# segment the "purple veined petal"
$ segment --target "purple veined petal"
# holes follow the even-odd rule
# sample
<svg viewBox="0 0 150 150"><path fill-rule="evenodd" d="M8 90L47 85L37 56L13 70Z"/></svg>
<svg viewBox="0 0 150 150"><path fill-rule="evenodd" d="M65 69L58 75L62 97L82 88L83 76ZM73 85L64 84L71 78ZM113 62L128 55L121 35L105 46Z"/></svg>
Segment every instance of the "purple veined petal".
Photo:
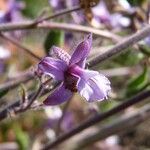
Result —
<svg viewBox="0 0 150 150"><path fill-rule="evenodd" d="M64 80L64 73L68 66L67 65L64 61L57 59L56 59L49 57L45 57L38 65L38 72L40 73L49 75L57 80Z"/></svg>
<svg viewBox="0 0 150 150"><path fill-rule="evenodd" d="M47 98L43 103L46 105L58 105L68 100L72 97L73 94L70 90L66 89L64 83L61 83L61 84L52 94L47 97Z"/></svg>
<svg viewBox="0 0 150 150"><path fill-rule="evenodd" d="M70 62L70 65L76 64L80 66L80 67L84 67L85 63L85 59L86 59L90 51L92 43L92 34L89 34L85 40L79 44L75 50L72 55L69 64Z"/></svg>
<svg viewBox="0 0 150 150"><path fill-rule="evenodd" d="M68 65L71 57L67 52L60 48L55 46L53 46L50 50L50 51L52 54L53 55L59 59L67 63Z"/></svg>
<svg viewBox="0 0 150 150"><path fill-rule="evenodd" d="M98 72L96 74L96 71L90 71L86 70L86 71L83 76L82 76L78 82L77 87L79 91L81 96L85 98L87 101L92 102L94 101L103 100L107 98L107 95L111 88L110 87L110 82L105 76L101 74L97 74ZM93 75L91 78L92 73ZM95 76L94 74L95 72Z"/></svg>

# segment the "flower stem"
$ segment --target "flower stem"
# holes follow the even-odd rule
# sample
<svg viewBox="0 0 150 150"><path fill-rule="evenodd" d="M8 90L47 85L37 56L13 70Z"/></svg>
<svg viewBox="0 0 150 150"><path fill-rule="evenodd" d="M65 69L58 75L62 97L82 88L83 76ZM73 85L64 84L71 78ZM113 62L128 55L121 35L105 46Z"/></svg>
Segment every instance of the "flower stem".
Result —
<svg viewBox="0 0 150 150"><path fill-rule="evenodd" d="M144 106L141 108L140 108L134 112L129 112L128 114L124 115L124 114L122 115L111 123L107 125L105 125L101 128L100 129L95 128L97 129L89 135L87 136L89 137L85 137L82 139L80 139L76 142L79 144L74 144L77 146L72 150L80 150L88 146L93 144L98 141L102 140L114 134L127 131L128 132L133 129L140 124L145 121L150 117L150 104L149 104L145 106Z"/></svg>
<svg viewBox="0 0 150 150"><path fill-rule="evenodd" d="M43 22L47 20L53 19L62 15L70 13L74 11L79 11L77 10L83 9L79 6L74 6L76 7L73 7L69 9L68 8L56 13L51 15L37 20L36 18L36 20L20 23L9 23L1 24L0 27L0 31L10 31L14 30L27 29L36 28L36 27L38 24Z"/></svg>
<svg viewBox="0 0 150 150"><path fill-rule="evenodd" d="M115 55L118 54L123 51L127 48L133 45L143 39L150 35L150 25L147 25L146 27L134 34L126 38L122 41L117 44L111 48L108 49L106 53L102 54L99 55L94 58L90 61L88 63L89 65L87 66L92 67L103 61L108 60L108 58L110 58Z"/></svg>
<svg viewBox="0 0 150 150"><path fill-rule="evenodd" d="M138 103L142 101L150 96L150 90L146 91L145 91L122 103L108 111L103 113L98 114L90 119L86 121L83 122L83 123L71 130L66 133L65 133L57 138L56 140L51 143L48 144L42 148L42 150L46 150L54 147L60 144L65 141L71 137L88 128L89 127L90 127L106 119L107 118L108 118L133 105Z"/></svg>

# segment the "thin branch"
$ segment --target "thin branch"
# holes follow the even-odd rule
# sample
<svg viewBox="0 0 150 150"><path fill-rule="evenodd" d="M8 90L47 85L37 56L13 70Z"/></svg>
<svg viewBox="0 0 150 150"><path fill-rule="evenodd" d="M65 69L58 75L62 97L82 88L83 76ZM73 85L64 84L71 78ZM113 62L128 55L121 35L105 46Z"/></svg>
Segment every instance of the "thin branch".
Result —
<svg viewBox="0 0 150 150"><path fill-rule="evenodd" d="M79 7L81 6L76 6L74 7L73 7L69 9L68 8L56 13L51 15L37 20L31 21L20 23L2 23L0 26L0 31L10 31L14 30L27 29L35 28L37 25L38 24L43 22L44 21L48 20L53 19L62 15L73 12L73 11L77 11L83 8Z"/></svg>
<svg viewBox="0 0 150 150"><path fill-rule="evenodd" d="M1 111L0 112L0 121L4 120L6 117L7 119L7 117L11 110L15 110L14 109L21 106L21 100L20 99L7 106ZM29 103L30 105L32 101L32 104L34 100L33 100L36 96L37 95L37 91L35 92L30 92L28 98ZM45 89L44 89L40 95L40 97L48 93L58 86L58 83L56 83L52 86L55 88L49 90ZM22 113L22 111L17 111L19 112L15 112L18 113Z"/></svg>
<svg viewBox="0 0 150 150"><path fill-rule="evenodd" d="M105 30L96 29L92 27L88 27L81 25L72 24L64 23L49 22L45 22L35 25L37 26L31 26L29 25L33 22L31 21L28 22L14 23L13 24L7 23L4 25L0 25L0 31L11 31L15 30L30 29L35 29L33 28L42 29L57 29L67 31L69 31L83 33L88 33L90 32L94 34L102 37L105 38L112 40L115 42L119 42L121 38L121 37L115 34Z"/></svg>
<svg viewBox="0 0 150 150"><path fill-rule="evenodd" d="M124 40L120 42L116 45L111 48L108 49L106 53L98 55L98 56L89 61L89 67L92 67L97 64L119 53L123 51L130 46L131 46L143 39L150 35L150 27L148 24L146 27L136 33L135 33L131 36L124 39ZM79 32L86 32L84 33L90 32L106 38L110 38L116 39L116 37L114 36L115 38L113 38L113 34L108 32L103 32L99 30L87 27L81 26L71 25L55 23L50 22L52 23L45 23L41 24L36 28L49 28L54 29L54 28L58 29L58 28L63 30L67 30ZM3 30L11 30L20 29L24 29L29 26L29 23L24 24L24 23L22 24L5 24L5 26L1 26L0 24L0 31ZM29 28L33 28L32 26ZM117 39L118 41L118 36Z"/></svg>
<svg viewBox="0 0 150 150"><path fill-rule="evenodd" d="M121 38L121 37L115 34L110 32L110 31L103 30L92 28L94 27L89 27L81 25L71 24L63 23L49 22L51 23L47 22L44 22L40 24L36 27L38 28L53 29L57 29L61 30L70 31L82 33L92 33L94 34L102 37L105 38L112 40L115 42L119 42Z"/></svg>
<svg viewBox="0 0 150 150"><path fill-rule="evenodd" d="M113 121L113 123L108 124L110 125L105 125L105 126L99 129L96 129L96 131L91 133L92 134L88 135L89 136L82 139L80 139L76 142L79 144L75 144L76 146L77 147L73 150L77 150L82 149L90 145L95 143L96 142L104 139L114 134L118 134L118 133L127 131L131 130L137 126L141 123L147 120L150 116L150 104L145 106L144 106L132 114L133 113L128 114L125 116L123 115L119 118Z"/></svg>
<svg viewBox="0 0 150 150"><path fill-rule="evenodd" d="M16 87L22 83L24 83L34 78L34 74L30 71L26 72L18 77L7 81L1 84L0 85L0 91L12 89Z"/></svg>
<svg viewBox="0 0 150 150"><path fill-rule="evenodd" d="M149 97L150 97L150 90L146 91L145 91L122 103L108 111L103 113L98 114L79 125L73 129L69 131L68 132L63 134L56 139L56 140L51 143L48 144L41 149L44 150L50 149L56 146L57 146L71 137L88 128L89 127L90 127L106 119L107 118L108 118L120 112L121 111L125 110L127 108L144 100Z"/></svg>
<svg viewBox="0 0 150 150"><path fill-rule="evenodd" d="M28 102L26 106L22 107L20 107L20 108L15 110L15 113L25 112L26 110L30 109L31 106L36 99L41 96L44 90L44 87L51 83L52 79L49 79L43 83L41 83L37 91L38 92L34 92L36 93L29 99L31 100L28 100Z"/></svg>
<svg viewBox="0 0 150 150"><path fill-rule="evenodd" d="M72 12L81 10L83 8L80 6L75 6L69 9L67 8L58 12L54 14L40 19L35 21L34 23L33 21L33 25L37 25L37 24L47 20L53 19L57 17L61 16L65 14L71 13Z"/></svg>
<svg viewBox="0 0 150 150"><path fill-rule="evenodd" d="M38 60L41 60L41 58L32 52L32 51L25 47L17 41L7 36L2 33L0 33L0 36L4 39L12 43L21 49L28 54L34 58Z"/></svg>
<svg viewBox="0 0 150 150"><path fill-rule="evenodd" d="M115 55L121 53L119 52L125 51L123 50L131 46L150 35L150 25L147 25L146 27L134 34L126 38L122 41L111 48L108 49L106 53L102 54L99 55L94 58L88 62L89 65L87 66L92 67L97 64L100 63L105 60L109 60L107 59L110 58Z"/></svg>

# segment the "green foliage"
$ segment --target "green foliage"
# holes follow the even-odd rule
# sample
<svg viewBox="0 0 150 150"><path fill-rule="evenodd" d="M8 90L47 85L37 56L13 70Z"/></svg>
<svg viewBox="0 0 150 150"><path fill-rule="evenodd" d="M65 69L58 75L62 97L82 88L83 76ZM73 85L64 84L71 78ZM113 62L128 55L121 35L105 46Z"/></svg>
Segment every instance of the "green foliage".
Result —
<svg viewBox="0 0 150 150"><path fill-rule="evenodd" d="M27 133L22 130L19 126L20 125L16 125L16 123L14 127L16 135L16 140L19 146L19 150L27 150L29 146L29 137Z"/></svg>
<svg viewBox="0 0 150 150"><path fill-rule="evenodd" d="M106 101L102 101L99 105L99 108L101 112L103 112L107 111L113 107L117 104L117 102L112 100L111 101L107 100Z"/></svg>
<svg viewBox="0 0 150 150"><path fill-rule="evenodd" d="M141 74L131 80L128 84L127 89L127 94L126 92L127 96L131 96L143 90L149 85L148 82L148 67L146 66Z"/></svg>
<svg viewBox="0 0 150 150"><path fill-rule="evenodd" d="M32 18L37 17L39 15L39 11L40 13L42 9L48 6L47 3L48 5L48 0L24 0L26 8L25 6L25 9L23 11L24 15L25 15Z"/></svg>
<svg viewBox="0 0 150 150"><path fill-rule="evenodd" d="M149 57L150 55L150 48L148 46L144 45L140 45L139 47L142 53L147 56Z"/></svg>
<svg viewBox="0 0 150 150"><path fill-rule="evenodd" d="M139 6L143 4L146 0L126 0L133 6Z"/></svg>
<svg viewBox="0 0 150 150"><path fill-rule="evenodd" d="M9 90L7 89L5 90L1 90L0 93L0 98L1 98L7 94Z"/></svg>
<svg viewBox="0 0 150 150"><path fill-rule="evenodd" d="M145 57L144 56L142 53L136 52L135 51L137 50L132 49L128 49L127 51L121 54L117 57L112 60L116 63L117 63L122 66L123 65L125 65L132 66L136 64Z"/></svg>
<svg viewBox="0 0 150 150"><path fill-rule="evenodd" d="M51 30L48 34L45 41L44 45L46 53L47 54L48 54L51 47L54 46L54 45L59 47L63 46L64 42L64 32L60 30Z"/></svg>

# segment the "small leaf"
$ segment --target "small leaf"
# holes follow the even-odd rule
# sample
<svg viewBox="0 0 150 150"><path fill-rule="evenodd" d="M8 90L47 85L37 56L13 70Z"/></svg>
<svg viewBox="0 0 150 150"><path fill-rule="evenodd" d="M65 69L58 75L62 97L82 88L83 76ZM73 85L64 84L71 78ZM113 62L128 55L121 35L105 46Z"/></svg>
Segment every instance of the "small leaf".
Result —
<svg viewBox="0 0 150 150"><path fill-rule="evenodd" d="M105 112L112 108L112 107L116 106L117 102L115 101L103 101L99 104L99 108L101 112Z"/></svg>
<svg viewBox="0 0 150 150"><path fill-rule="evenodd" d="M64 32L59 30L51 30L48 34L45 41L44 45L46 53L47 54L48 54L51 47L55 45L55 46L59 46L59 47L63 46L64 42Z"/></svg>
<svg viewBox="0 0 150 150"><path fill-rule="evenodd" d="M145 55L149 57L150 55L150 48L148 46L144 45L139 45L139 48L141 52Z"/></svg>
<svg viewBox="0 0 150 150"><path fill-rule="evenodd" d="M22 103L25 103L27 99L28 95L27 96L27 91L24 85L22 83L19 90L19 93L21 97Z"/></svg>
<svg viewBox="0 0 150 150"><path fill-rule="evenodd" d="M9 90L7 89L5 90L1 90L0 93L0 98L1 98L7 94Z"/></svg>
<svg viewBox="0 0 150 150"><path fill-rule="evenodd" d="M131 96L143 90L149 85L148 82L148 67L146 66L141 74L130 81L127 88L127 96Z"/></svg>

